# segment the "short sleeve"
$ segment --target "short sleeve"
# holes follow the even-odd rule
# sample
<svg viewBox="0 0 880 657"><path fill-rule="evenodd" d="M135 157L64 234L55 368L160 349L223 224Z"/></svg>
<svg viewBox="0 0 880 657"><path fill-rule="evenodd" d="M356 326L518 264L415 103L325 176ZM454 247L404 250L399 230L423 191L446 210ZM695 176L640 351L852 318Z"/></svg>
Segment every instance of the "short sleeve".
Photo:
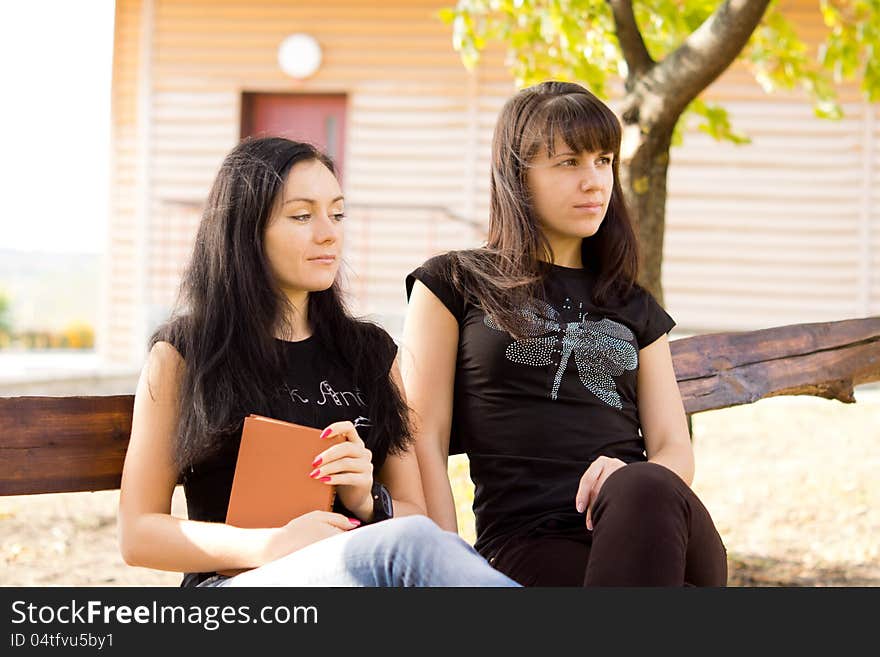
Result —
<svg viewBox="0 0 880 657"><path fill-rule="evenodd" d="M640 349L649 346L664 334L668 334L676 324L673 319L648 291L641 289L642 299L642 320L639 324L640 328L636 336Z"/></svg>
<svg viewBox="0 0 880 657"><path fill-rule="evenodd" d="M383 330L382 334L384 347L383 348L383 371L387 373L390 371L396 359L398 351L398 347L391 335Z"/></svg>
<svg viewBox="0 0 880 657"><path fill-rule="evenodd" d="M450 254L443 254L432 258L406 276L406 289L407 301L409 301L415 281L417 280L424 284L445 306L460 324L464 320L466 303L464 297L456 288L452 281L450 259Z"/></svg>

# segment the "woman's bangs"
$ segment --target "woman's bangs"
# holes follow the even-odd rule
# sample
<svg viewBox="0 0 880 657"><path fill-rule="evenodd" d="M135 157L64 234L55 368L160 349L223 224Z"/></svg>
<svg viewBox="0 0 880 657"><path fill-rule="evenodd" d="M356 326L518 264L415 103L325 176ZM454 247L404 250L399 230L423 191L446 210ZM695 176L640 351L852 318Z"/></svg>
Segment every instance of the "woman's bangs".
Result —
<svg viewBox="0 0 880 657"><path fill-rule="evenodd" d="M581 94L570 94L552 99L546 106L546 111L543 122L543 128L540 140L535 140L543 145L551 157L555 155L555 147L557 135L576 153L586 152L595 153L608 152L617 153L620 145L620 129L616 117L606 108L593 103L589 98ZM539 144L534 142L533 148Z"/></svg>

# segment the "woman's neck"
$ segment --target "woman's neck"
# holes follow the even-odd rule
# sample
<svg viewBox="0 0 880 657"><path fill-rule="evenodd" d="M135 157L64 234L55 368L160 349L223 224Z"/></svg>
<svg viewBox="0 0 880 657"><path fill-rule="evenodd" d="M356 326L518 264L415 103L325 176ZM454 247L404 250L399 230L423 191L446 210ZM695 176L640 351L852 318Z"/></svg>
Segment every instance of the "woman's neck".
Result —
<svg viewBox="0 0 880 657"><path fill-rule="evenodd" d="M564 243L550 243L553 255L553 259L552 264L575 269L582 269L584 265L582 257L582 240L568 241Z"/></svg>
<svg viewBox="0 0 880 657"><path fill-rule="evenodd" d="M276 337L283 340L290 341L297 341L311 337L312 331L309 320L308 305L308 293L295 294L297 295L288 294L289 307L285 320L276 330Z"/></svg>

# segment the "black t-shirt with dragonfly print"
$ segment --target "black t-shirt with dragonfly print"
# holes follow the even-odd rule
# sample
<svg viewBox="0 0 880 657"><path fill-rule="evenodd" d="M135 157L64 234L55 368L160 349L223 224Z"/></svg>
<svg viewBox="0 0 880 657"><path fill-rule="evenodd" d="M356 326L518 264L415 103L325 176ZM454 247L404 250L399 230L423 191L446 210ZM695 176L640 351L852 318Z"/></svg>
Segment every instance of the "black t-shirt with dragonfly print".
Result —
<svg viewBox="0 0 880 657"><path fill-rule="evenodd" d="M451 443L453 452L462 451L468 454L472 479L475 485L476 549L490 559L508 538L547 524L561 528L584 524L584 517L575 510L575 497L580 478L595 458L603 455L631 462L647 460L637 408L638 351L673 329L675 323L649 293L638 286L625 300L598 308L591 302L595 275L588 270L553 266L545 281L546 298L520 310L522 339L515 340L451 282L449 254L433 257L406 277L407 297L417 279L433 292L458 321L460 331L456 369Z"/></svg>

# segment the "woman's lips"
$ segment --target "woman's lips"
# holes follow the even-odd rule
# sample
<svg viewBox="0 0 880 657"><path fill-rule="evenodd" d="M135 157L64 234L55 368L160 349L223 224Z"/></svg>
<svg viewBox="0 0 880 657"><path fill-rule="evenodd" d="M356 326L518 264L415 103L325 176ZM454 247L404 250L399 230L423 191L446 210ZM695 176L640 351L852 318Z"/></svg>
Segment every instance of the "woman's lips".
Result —
<svg viewBox="0 0 880 657"><path fill-rule="evenodd" d="M573 206L576 210L593 213L602 211L603 207L603 203L587 203L583 204L577 204Z"/></svg>
<svg viewBox="0 0 880 657"><path fill-rule="evenodd" d="M323 256L315 258L310 258L309 261L314 262L318 264L333 264L336 260L336 256Z"/></svg>

